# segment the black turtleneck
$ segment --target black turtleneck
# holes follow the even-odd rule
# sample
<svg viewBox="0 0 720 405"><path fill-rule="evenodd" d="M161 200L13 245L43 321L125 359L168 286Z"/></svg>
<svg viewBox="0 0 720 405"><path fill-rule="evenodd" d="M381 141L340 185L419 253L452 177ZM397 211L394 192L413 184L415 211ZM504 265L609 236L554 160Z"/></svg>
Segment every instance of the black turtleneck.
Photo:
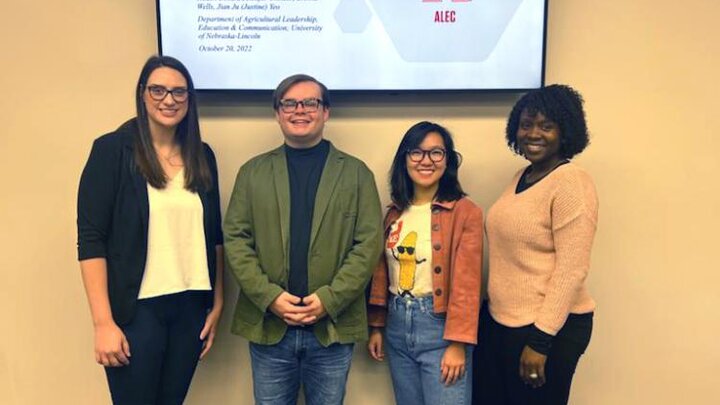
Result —
<svg viewBox="0 0 720 405"><path fill-rule="evenodd" d="M308 295L308 255L316 193L328 154L330 143L323 139L319 144L307 149L298 149L285 145L290 187L290 235L288 292L296 296L303 297Z"/></svg>

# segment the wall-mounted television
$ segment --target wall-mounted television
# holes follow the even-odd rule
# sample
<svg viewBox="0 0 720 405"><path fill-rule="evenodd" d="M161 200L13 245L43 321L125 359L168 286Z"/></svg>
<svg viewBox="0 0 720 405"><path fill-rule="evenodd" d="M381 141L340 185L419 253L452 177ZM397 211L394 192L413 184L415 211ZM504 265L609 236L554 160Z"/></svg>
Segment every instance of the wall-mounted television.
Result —
<svg viewBox="0 0 720 405"><path fill-rule="evenodd" d="M157 0L159 52L181 59L190 70L197 88L201 90L271 90L284 78L295 73L307 73L317 78L334 90L523 90L542 87L544 79L544 71L547 0Z"/></svg>

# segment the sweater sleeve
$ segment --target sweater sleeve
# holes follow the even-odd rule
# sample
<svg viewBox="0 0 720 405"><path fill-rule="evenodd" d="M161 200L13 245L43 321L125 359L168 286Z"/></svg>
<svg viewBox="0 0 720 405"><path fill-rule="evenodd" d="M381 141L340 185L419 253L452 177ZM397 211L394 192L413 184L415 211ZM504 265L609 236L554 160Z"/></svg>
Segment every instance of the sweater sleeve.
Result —
<svg viewBox="0 0 720 405"><path fill-rule="evenodd" d="M548 281L545 298L534 324L539 330L553 336L561 329L578 294L583 285L589 271L591 250L597 223L598 203L594 185L590 177L582 171L570 175L559 182L551 207L552 225L552 234L555 251L555 267Z"/></svg>

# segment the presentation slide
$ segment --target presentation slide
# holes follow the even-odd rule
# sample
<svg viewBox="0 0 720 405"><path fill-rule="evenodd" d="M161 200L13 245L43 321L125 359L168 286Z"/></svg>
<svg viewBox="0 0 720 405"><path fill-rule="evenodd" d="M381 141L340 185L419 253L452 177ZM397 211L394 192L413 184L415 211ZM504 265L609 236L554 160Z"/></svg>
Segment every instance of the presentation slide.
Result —
<svg viewBox="0 0 720 405"><path fill-rule="evenodd" d="M333 90L439 90L528 89L542 86L545 21L545 0L158 0L161 52L179 59L188 66L198 89L257 90L274 89L283 78L296 73L307 73L317 78Z"/></svg>

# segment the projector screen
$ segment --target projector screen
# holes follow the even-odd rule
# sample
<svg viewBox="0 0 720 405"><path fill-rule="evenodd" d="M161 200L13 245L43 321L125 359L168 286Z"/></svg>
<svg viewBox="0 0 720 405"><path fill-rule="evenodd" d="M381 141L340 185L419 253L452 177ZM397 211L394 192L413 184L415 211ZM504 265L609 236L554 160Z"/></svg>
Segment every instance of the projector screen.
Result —
<svg viewBox="0 0 720 405"><path fill-rule="evenodd" d="M190 70L197 90L272 90L283 78L296 73L310 74L334 90L523 90L540 87L543 83L546 13L546 0L157 0L159 52L180 59Z"/></svg>

